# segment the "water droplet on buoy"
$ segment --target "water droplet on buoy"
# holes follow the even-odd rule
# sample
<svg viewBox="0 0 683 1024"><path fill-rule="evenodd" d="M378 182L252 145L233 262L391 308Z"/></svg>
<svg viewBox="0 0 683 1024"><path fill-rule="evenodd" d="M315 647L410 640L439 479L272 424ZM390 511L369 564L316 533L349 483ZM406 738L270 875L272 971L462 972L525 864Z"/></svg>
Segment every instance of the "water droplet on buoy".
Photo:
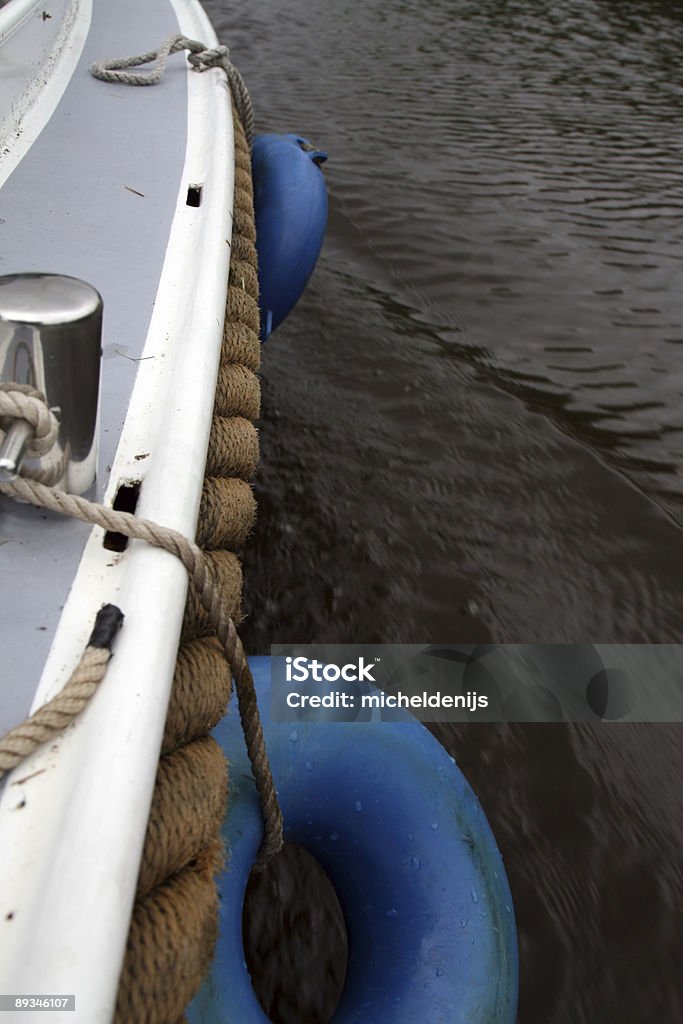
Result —
<svg viewBox="0 0 683 1024"><path fill-rule="evenodd" d="M419 857L415 856L410 859L411 866L415 870L419 870L421 866L421 861Z"/></svg>
<svg viewBox="0 0 683 1024"><path fill-rule="evenodd" d="M439 826L438 822L433 822L435 823L431 823L431 826L432 830L438 830Z"/></svg>
<svg viewBox="0 0 683 1024"><path fill-rule="evenodd" d="M509 905L505 905L505 908L506 912L510 914L511 912L511 908Z"/></svg>
<svg viewBox="0 0 683 1024"><path fill-rule="evenodd" d="M475 904L479 902L479 897L477 892L472 886L471 891L471 896L472 900Z"/></svg>
<svg viewBox="0 0 683 1024"><path fill-rule="evenodd" d="M290 742L294 743L298 742L298 731L294 730L290 733L289 738Z"/></svg>
<svg viewBox="0 0 683 1024"><path fill-rule="evenodd" d="M338 832L334 832L330 834L330 838L332 841L336 841L339 837Z"/></svg>
<svg viewBox="0 0 683 1024"><path fill-rule="evenodd" d="M434 969L435 976L439 977L443 976L445 972L443 968L438 967Z"/></svg>
<svg viewBox="0 0 683 1024"><path fill-rule="evenodd" d="M305 768L308 772L313 770L313 763L309 761L305 761Z"/></svg>
<svg viewBox="0 0 683 1024"><path fill-rule="evenodd" d="M357 812L361 812L363 810L363 806L361 801L359 800L357 801L356 801L354 805L355 809Z"/></svg>
<svg viewBox="0 0 683 1024"><path fill-rule="evenodd" d="M397 916L398 915L398 911L394 908L389 909L385 911L385 916L388 918L392 918Z"/></svg>

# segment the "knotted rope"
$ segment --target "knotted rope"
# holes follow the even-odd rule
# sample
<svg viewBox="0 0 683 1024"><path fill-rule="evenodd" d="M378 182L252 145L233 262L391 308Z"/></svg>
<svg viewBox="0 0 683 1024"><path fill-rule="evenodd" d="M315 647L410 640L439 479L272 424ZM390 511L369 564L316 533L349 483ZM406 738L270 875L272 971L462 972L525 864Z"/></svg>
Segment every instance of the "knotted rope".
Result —
<svg viewBox="0 0 683 1024"><path fill-rule="evenodd" d="M140 55L117 59L102 60L92 64L90 70L94 77L106 82L138 86L156 85L163 76L169 55L185 49L191 50L187 59L194 69L201 72L213 67L222 67L226 73L236 108L243 125L249 146L253 143L254 117L252 104L247 87L239 71L230 60L228 47L221 45L215 48L206 48L204 44L180 34L176 34L167 37L157 48ZM124 69L145 65L154 61L154 67L151 71L131 73Z"/></svg>
<svg viewBox="0 0 683 1024"><path fill-rule="evenodd" d="M47 405L43 394L32 386L2 381L0 385L0 419L25 421L32 429L32 437L25 456L31 458L41 457L51 450L58 437L59 425L54 415ZM0 428L0 443L5 435L5 431Z"/></svg>
<svg viewBox="0 0 683 1024"><path fill-rule="evenodd" d="M55 490L40 483L19 477L10 483L0 484L0 491L10 497L48 509L159 547L178 557L188 572L203 607L208 614L235 680L240 715L247 749L260 799L264 821L264 837L255 868L262 868L282 846L282 817L267 756L255 692L254 682L245 652L233 621L228 612L222 590L215 585L215 576L210 562L200 548L177 531L127 513L92 502L82 497ZM66 700L61 710L66 722L80 713L84 705L74 704L70 715ZM0 754L3 754L6 736L0 739ZM12 732L24 729L29 723L25 723Z"/></svg>
<svg viewBox="0 0 683 1024"><path fill-rule="evenodd" d="M24 466L23 473L26 477L50 486L56 485L62 480L69 461L70 450L68 444L64 450L60 452L57 443L59 431L59 424L52 410L48 408L44 395L38 390L28 385L11 382L2 382L0 386L0 419L9 424L13 422L24 422L32 433L25 455L29 459L44 459L40 465ZM0 443L7 433L0 428ZM46 458L51 452L55 458Z"/></svg>

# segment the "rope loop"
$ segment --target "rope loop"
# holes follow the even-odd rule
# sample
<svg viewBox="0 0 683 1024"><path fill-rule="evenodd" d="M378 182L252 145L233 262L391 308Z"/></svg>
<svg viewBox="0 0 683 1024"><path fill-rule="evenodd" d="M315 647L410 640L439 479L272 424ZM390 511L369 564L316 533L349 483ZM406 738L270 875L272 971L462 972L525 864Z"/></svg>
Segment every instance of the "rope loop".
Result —
<svg viewBox="0 0 683 1024"><path fill-rule="evenodd" d="M202 45L179 34L169 36L155 49L139 55L122 58L115 58L97 61L91 65L90 71L93 76L105 82L139 86L152 85L157 83L164 73L168 56L188 47L194 51L202 49ZM126 69L147 64L155 61L155 65L152 71L129 73Z"/></svg>
<svg viewBox="0 0 683 1024"><path fill-rule="evenodd" d="M23 420L28 423L33 432L33 437L26 453L27 457L38 458L48 453L57 441L59 430L59 424L54 414L47 405L44 395L33 387L12 382L2 382L0 386L0 419L9 420ZM5 435L5 430L0 429L0 442Z"/></svg>
<svg viewBox="0 0 683 1024"><path fill-rule="evenodd" d="M239 71L230 60L228 47L223 45L209 49L202 43L180 34L169 35L155 50L135 56L101 60L91 64L90 71L95 78L107 82L138 86L147 86L157 84L164 74L168 57L172 54L186 49L190 51L187 59L195 71L201 72L214 67L221 67L226 73L234 101L250 147L254 137L254 119L253 106L245 83ZM128 72L128 68L138 67L154 62L153 70L145 72Z"/></svg>
<svg viewBox="0 0 683 1024"><path fill-rule="evenodd" d="M201 44L197 44L202 48L199 50L192 49L188 56L188 61L196 70L201 71L211 67L223 66L225 61L229 59L229 47L221 45L213 49L204 49Z"/></svg>

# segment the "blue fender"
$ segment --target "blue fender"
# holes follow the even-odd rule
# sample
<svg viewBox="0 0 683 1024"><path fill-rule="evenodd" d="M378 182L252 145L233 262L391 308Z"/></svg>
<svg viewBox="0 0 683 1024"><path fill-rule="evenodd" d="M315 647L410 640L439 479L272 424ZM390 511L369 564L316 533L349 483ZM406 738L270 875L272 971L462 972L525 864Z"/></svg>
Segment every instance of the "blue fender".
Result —
<svg viewBox="0 0 683 1024"><path fill-rule="evenodd" d="M327 218L327 191L320 164L327 159L327 154L317 149L301 137L294 134L262 134L253 139L252 162L261 322L261 340L265 339L284 320L301 296L314 269L323 244Z"/></svg>
<svg viewBox="0 0 683 1024"><path fill-rule="evenodd" d="M478 801L454 762L425 728L415 720L396 722L273 722L270 715L270 658L250 659L257 687L265 738L284 817L286 841L302 845L321 863L335 889L346 920L349 948L345 987L332 1021L339 1024L515 1024L518 983L517 940L511 897L499 851ZM214 733L230 763L229 811L224 830L229 863L220 880L221 904L220 935L211 974L188 1011L189 1024L269 1024L254 994L244 959L242 917L245 888L263 835L259 804L245 749L234 698L229 713Z"/></svg>

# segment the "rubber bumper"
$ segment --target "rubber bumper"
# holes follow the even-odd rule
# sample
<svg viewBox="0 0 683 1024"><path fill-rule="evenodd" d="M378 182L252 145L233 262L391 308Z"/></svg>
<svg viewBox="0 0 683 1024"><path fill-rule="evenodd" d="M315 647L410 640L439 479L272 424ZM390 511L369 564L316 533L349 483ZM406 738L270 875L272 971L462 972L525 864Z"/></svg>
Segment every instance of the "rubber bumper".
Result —
<svg viewBox="0 0 683 1024"><path fill-rule="evenodd" d="M328 206L326 184L320 165L328 155L311 144L304 138L293 134L262 134L254 139L252 157L261 326L261 339L266 340L270 333L284 320L301 296L313 272L322 247L326 227Z"/></svg>
<svg viewBox="0 0 683 1024"><path fill-rule="evenodd" d="M349 951L346 985L333 1019L334 1024L515 1024L518 984L518 951L512 901L500 854L481 807L458 767L419 722L273 722L270 712L270 658L251 658L270 760L283 811L287 841L302 845L321 863L336 890L347 924ZM229 714L214 732L230 763L229 809L224 830L229 862L220 880L221 904L220 935L212 972L187 1014L191 1024L265 1024L269 1021L256 999L245 964L242 937L242 913L245 888L263 834L258 803L234 699Z"/></svg>

